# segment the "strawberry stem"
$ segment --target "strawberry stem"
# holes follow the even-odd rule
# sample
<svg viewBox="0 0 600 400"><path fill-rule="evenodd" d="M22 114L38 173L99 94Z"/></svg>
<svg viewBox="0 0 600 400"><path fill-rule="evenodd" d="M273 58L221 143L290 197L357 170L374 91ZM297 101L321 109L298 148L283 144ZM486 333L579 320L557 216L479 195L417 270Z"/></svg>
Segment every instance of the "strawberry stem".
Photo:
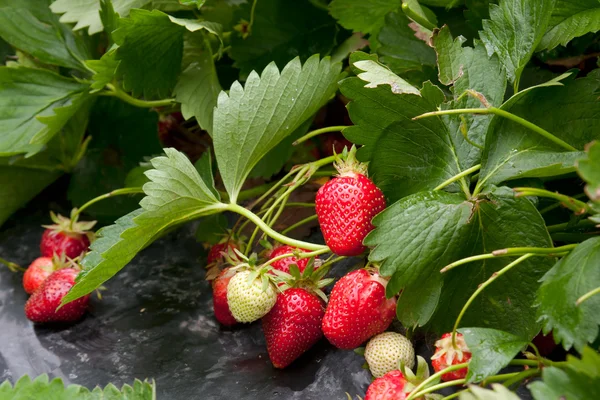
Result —
<svg viewBox="0 0 600 400"><path fill-rule="evenodd" d="M429 387L417 393L416 391L410 392L415 394L414 396L411 394L411 396L407 397L407 400L412 399L418 398L426 394L448 387L460 385L464 385L466 383L466 379L457 379L459 380L454 380L437 384Z"/></svg>
<svg viewBox="0 0 600 400"><path fill-rule="evenodd" d="M175 103L175 99L167 99L150 101L138 99L133 97L124 91L120 88L110 83L106 85L106 90L98 93L99 95L116 97L120 99L125 102L137 107L146 108L150 108L168 106Z"/></svg>
<svg viewBox="0 0 600 400"><path fill-rule="evenodd" d="M484 282L480 285L467 301L461 310L457 318L453 328L452 335L452 343L455 348L456 346L456 336L457 330L461 320L469 307L475 299L484 289L511 269L535 254L529 253L523 255L500 270L494 273Z"/></svg>
<svg viewBox="0 0 600 400"><path fill-rule="evenodd" d="M569 196L542 189L526 187L517 187L512 189L516 192L516 197L529 196L533 196L549 198L557 200L565 207L573 211L577 215L581 215L591 212L590 207L586 203Z"/></svg>
<svg viewBox="0 0 600 400"><path fill-rule="evenodd" d="M335 132L341 131L349 126L332 126L330 127L326 127L314 130L306 134L294 142L293 143L294 147L295 146L304 142L309 139L324 133Z"/></svg>
<svg viewBox="0 0 600 400"><path fill-rule="evenodd" d="M129 188L125 188L117 189L107 193L103 194L92 199L87 202L78 209L74 209L71 215L71 223L70 228L72 229L74 221L76 222L80 214L86 209L92 205L104 199L120 195L144 193L142 187L133 187Z"/></svg>
<svg viewBox="0 0 600 400"><path fill-rule="evenodd" d="M21 267L17 264L9 261L2 258L0 258L0 263L6 265L11 272L17 272L21 271L22 272L26 271L26 269L22 267Z"/></svg>
<svg viewBox="0 0 600 400"><path fill-rule="evenodd" d="M590 298L600 293L600 287L596 287L598 288L593 289L577 299L576 304L578 306Z"/></svg>
<svg viewBox="0 0 600 400"><path fill-rule="evenodd" d="M440 190L454 182L474 172L479 170L481 168L481 164L478 164L468 169L463 171L456 175L443 182L435 188L433 190L435 191Z"/></svg>
<svg viewBox="0 0 600 400"><path fill-rule="evenodd" d="M434 382L443 375L449 372L455 371L463 368L468 367L468 362L460 363L461 364L452 365L430 376L414 388L406 399L407 400L411 400L416 398L419 391L426 387L431 383Z"/></svg>
<svg viewBox="0 0 600 400"><path fill-rule="evenodd" d="M318 215L314 214L301 220L295 223L282 231L281 233L285 235L286 234L291 231L305 224L315 220L316 220Z"/></svg>

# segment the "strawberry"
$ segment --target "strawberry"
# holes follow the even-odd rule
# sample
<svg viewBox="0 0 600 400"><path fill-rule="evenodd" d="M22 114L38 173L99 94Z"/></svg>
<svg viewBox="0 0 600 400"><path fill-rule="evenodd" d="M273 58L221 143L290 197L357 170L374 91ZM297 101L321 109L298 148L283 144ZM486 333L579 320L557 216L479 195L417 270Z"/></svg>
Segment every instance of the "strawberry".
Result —
<svg viewBox="0 0 600 400"><path fill-rule="evenodd" d="M365 400L404 400L410 394L404 391L407 381L402 373L398 370L394 370L375 380L370 385L366 394Z"/></svg>
<svg viewBox="0 0 600 400"><path fill-rule="evenodd" d="M256 271L244 270L238 272L231 278L227 287L227 302L233 316L238 322L249 323L258 320L268 313L274 305L277 299L276 288L266 275L264 271L254 270Z"/></svg>
<svg viewBox="0 0 600 400"><path fill-rule="evenodd" d="M85 312L89 301L89 295L85 296L67 304L57 310L63 298L73 286L75 282L75 278L78 274L80 270L73 268L64 268L57 271L53 272L33 294L25 304L25 314L28 319L36 323L55 322L72 322L81 318Z"/></svg>
<svg viewBox="0 0 600 400"><path fill-rule="evenodd" d="M452 333L445 333L440 340L435 342L436 350L434 354L431 358L433 367L436 373L450 366L467 362L471 359L471 353L469 350L462 334L458 333L456 335L456 347L452 346ZM469 369L466 367L461 369L444 374L440 377L442 381L447 381L461 379L465 378Z"/></svg>
<svg viewBox="0 0 600 400"><path fill-rule="evenodd" d="M211 247L208 253L207 260L208 265L217 263L223 261L223 252L228 252L229 250L233 251L233 250L238 248L236 244L231 242L226 241L226 242L217 243Z"/></svg>
<svg viewBox="0 0 600 400"><path fill-rule="evenodd" d="M285 368L302 354L313 346L323 335L321 328L321 322L324 315L324 302L315 294L303 288L291 288L280 293L274 306L266 316L262 318L262 326L266 340L269 356L275 368Z"/></svg>
<svg viewBox="0 0 600 400"><path fill-rule="evenodd" d="M384 332L372 338L367 344L364 355L372 374L377 378L381 377L394 370L398 369L400 362L408 368L413 368L415 356L414 349L410 341L404 336L398 333L392 332Z"/></svg>
<svg viewBox="0 0 600 400"><path fill-rule="evenodd" d="M309 261L309 258L302 258L298 259L297 257L293 256L278 260L270 264L273 269L274 269L288 273L290 272L290 265L295 264L297 265L300 272L304 271ZM272 250L269 256L269 261L279 256L297 251L306 253L311 251L303 249L299 249L288 245L282 245Z"/></svg>
<svg viewBox="0 0 600 400"><path fill-rule="evenodd" d="M550 355L554 350L557 346L554 339L552 331L545 335L541 332L531 341L537 348L541 356L546 357Z"/></svg>
<svg viewBox="0 0 600 400"><path fill-rule="evenodd" d="M237 322L231 313L227 300L227 287L235 272L228 268L220 272L220 273L214 281L212 286L213 290L213 306L215 317L220 324L227 326L234 326Z"/></svg>
<svg viewBox="0 0 600 400"><path fill-rule="evenodd" d="M316 213L326 243L335 254L343 256L353 256L361 254L367 249L363 244L363 240L374 227L371 222L372 218L384 209L386 205L384 196L380 189L366 176L366 165L357 162L355 158L356 147L352 147L343 160L337 160L336 165L339 175L328 182L319 189L316 196Z"/></svg>
<svg viewBox="0 0 600 400"><path fill-rule="evenodd" d="M31 294L55 271L55 267L52 258L48 257L39 257L32 262L25 272L23 279L23 286L26 293Z"/></svg>
<svg viewBox="0 0 600 400"><path fill-rule="evenodd" d="M342 349L354 349L373 336L385 331L394 319L396 308L396 298L386 299L385 294L385 287L387 282L374 271L365 269L359 269L344 276L336 283L331 293L322 325L323 331L328 340L335 346Z"/></svg>
<svg viewBox="0 0 600 400"><path fill-rule="evenodd" d="M41 254L45 257L51 257L55 254L59 256L63 255L72 259L77 257L86 252L90 244L90 236L94 235L90 231L97 221L83 222L72 221L61 215L56 215L51 212L51 217L54 223L53 225L44 226L46 229L42 236L40 247Z"/></svg>

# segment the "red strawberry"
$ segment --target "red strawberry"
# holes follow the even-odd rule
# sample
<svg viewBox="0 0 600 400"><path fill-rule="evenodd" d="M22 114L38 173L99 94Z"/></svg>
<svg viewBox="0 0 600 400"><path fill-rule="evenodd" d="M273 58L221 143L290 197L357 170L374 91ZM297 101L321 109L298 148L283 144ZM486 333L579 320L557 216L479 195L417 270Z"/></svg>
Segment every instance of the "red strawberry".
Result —
<svg viewBox="0 0 600 400"><path fill-rule="evenodd" d="M347 274L336 283L330 295L322 326L324 334L333 345L342 349L354 349L373 336L385 331L394 319L396 308L396 298L386 299L385 294L385 287L387 282L376 273L364 269L360 269Z"/></svg>
<svg viewBox="0 0 600 400"><path fill-rule="evenodd" d="M52 258L48 257L39 257L33 261L27 269L23 277L23 286L26 293L31 294L55 271L55 267Z"/></svg>
<svg viewBox="0 0 600 400"><path fill-rule="evenodd" d="M539 352L541 356L545 357L551 354L557 346L554 339L552 331L545 335L541 332L531 341L537 347Z"/></svg>
<svg viewBox="0 0 600 400"><path fill-rule="evenodd" d="M207 264L213 264L219 262L223 260L222 252L226 252L230 250L234 251L233 250L238 248L235 243L229 242L224 242L215 244L211 247L208 253L207 260Z"/></svg>
<svg viewBox="0 0 600 400"><path fill-rule="evenodd" d="M452 343L452 333L445 333L440 340L435 342L436 350L431 358L433 367L436 373L450 366L467 362L471 359L471 353L469 350L462 334L458 333L456 335L456 349ZM465 378L469 369L466 367L461 369L444 374L440 377L442 381L447 381L461 379Z"/></svg>
<svg viewBox="0 0 600 400"><path fill-rule="evenodd" d="M374 380L370 385L366 394L365 400L404 400L410 394L406 392L405 393L404 388L407 383L407 381L401 372L397 370L386 373L383 377Z"/></svg>
<svg viewBox="0 0 600 400"><path fill-rule="evenodd" d="M59 256L65 255L67 257L72 259L77 257L86 252L90 244L90 239L89 237L92 233L88 231L94 226L95 221L87 222L73 222L68 218L55 214L51 212L51 218L55 224L43 227L47 228L42 237L40 247L41 254L45 257L51 257L55 254Z"/></svg>
<svg viewBox="0 0 600 400"><path fill-rule="evenodd" d="M271 267L278 270L288 273L290 272L290 266L295 263L298 267L300 272L304 271L309 261L309 258L302 258L298 259L297 257L293 256L291 257L287 257L271 263ZM269 260L274 259L274 258L285 254L292 253L297 250L301 252L311 252L308 250L302 249L298 249L294 247L287 245L282 245L272 250L269 256Z"/></svg>
<svg viewBox="0 0 600 400"><path fill-rule="evenodd" d="M72 322L81 318L85 312L89 301L89 295L85 296L67 304L59 310L57 310L63 298L69 291L73 287L75 279L79 272L76 268L64 268L52 273L40 287L29 299L25 305L25 314L28 319L36 323L55 322Z"/></svg>
<svg viewBox="0 0 600 400"><path fill-rule="evenodd" d="M321 322L324 315L324 302L315 294L301 288L291 288L279 294L275 305L267 315L262 318L262 325L266 340L269 356L275 368L285 368L306 351L310 349L323 335L321 328Z"/></svg>
<svg viewBox="0 0 600 400"><path fill-rule="evenodd" d="M345 161L341 161L336 164L339 175L328 182L319 189L316 196L316 214L326 243L335 254L343 256L353 256L361 254L366 248L363 244L363 240L373 228L371 221L373 217L383 210L386 205L383 193L370 179L365 176L366 166L357 162L354 156L356 150L354 146L347 156Z"/></svg>
<svg viewBox="0 0 600 400"><path fill-rule="evenodd" d="M227 287L235 272L227 268L221 272L213 282L213 306L215 317L220 324L227 326L231 326L237 324L237 322L231 313L227 300Z"/></svg>

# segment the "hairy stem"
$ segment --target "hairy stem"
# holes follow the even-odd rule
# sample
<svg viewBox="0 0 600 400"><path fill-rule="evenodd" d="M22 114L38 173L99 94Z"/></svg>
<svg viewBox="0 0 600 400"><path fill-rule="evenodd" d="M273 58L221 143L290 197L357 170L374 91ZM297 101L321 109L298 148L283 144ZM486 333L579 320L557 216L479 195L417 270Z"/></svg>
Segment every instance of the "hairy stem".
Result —
<svg viewBox="0 0 600 400"><path fill-rule="evenodd" d="M314 130L306 134L294 142L293 143L294 147L295 146L304 142L309 139L324 133L335 132L341 131L349 126L329 126L331 127L326 127Z"/></svg>
<svg viewBox="0 0 600 400"><path fill-rule="evenodd" d="M74 221L76 221L80 214L86 209L92 205L102 200L112 197L129 194L139 194L144 193L142 187L132 187L130 188L125 188L117 189L94 198L90 200L83 205L79 208L75 210L71 215L71 228Z"/></svg>
<svg viewBox="0 0 600 400"><path fill-rule="evenodd" d="M533 196L550 198L554 199L558 201L567 208L573 211L577 215L582 215L586 213L591 212L589 206L585 203L572 197L542 189L526 187L518 187L513 189L518 197L525 196Z"/></svg>
<svg viewBox="0 0 600 400"><path fill-rule="evenodd" d="M584 295L577 299L576 304L578 306L590 298L598 294L600 294L600 287L598 287L594 289L585 294Z"/></svg>
<svg viewBox="0 0 600 400"><path fill-rule="evenodd" d="M436 191L440 190L454 182L474 172L479 170L481 168L481 164L478 164L466 170L461 172L445 181L432 190Z"/></svg>
<svg viewBox="0 0 600 400"><path fill-rule="evenodd" d="M109 90L100 92L99 95L117 97L125 102L137 107L146 108L150 108L167 106L175 103L175 99L169 98L170 99L157 100L151 101L138 99L133 97L118 87L112 84L107 84L106 87Z"/></svg>

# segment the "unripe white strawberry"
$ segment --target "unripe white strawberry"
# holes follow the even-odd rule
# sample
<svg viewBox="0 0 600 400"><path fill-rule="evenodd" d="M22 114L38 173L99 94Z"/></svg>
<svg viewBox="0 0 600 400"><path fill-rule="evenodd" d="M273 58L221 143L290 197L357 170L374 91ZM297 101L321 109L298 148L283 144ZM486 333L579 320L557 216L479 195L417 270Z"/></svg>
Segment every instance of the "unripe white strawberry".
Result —
<svg viewBox="0 0 600 400"><path fill-rule="evenodd" d="M372 338L368 343L365 350L364 355L372 375L378 378L383 376L387 373L399 369L399 362L402 362L407 368L412 369L414 366L415 353L411 342L404 336L398 333L392 332L385 332Z"/></svg>
<svg viewBox="0 0 600 400"><path fill-rule="evenodd" d="M276 288L269 280L265 282L262 276L254 274L250 271L241 271L232 277L227 287L227 301L231 312L233 316L238 322L247 323L253 322L261 318L269 312L275 304L277 299Z"/></svg>

